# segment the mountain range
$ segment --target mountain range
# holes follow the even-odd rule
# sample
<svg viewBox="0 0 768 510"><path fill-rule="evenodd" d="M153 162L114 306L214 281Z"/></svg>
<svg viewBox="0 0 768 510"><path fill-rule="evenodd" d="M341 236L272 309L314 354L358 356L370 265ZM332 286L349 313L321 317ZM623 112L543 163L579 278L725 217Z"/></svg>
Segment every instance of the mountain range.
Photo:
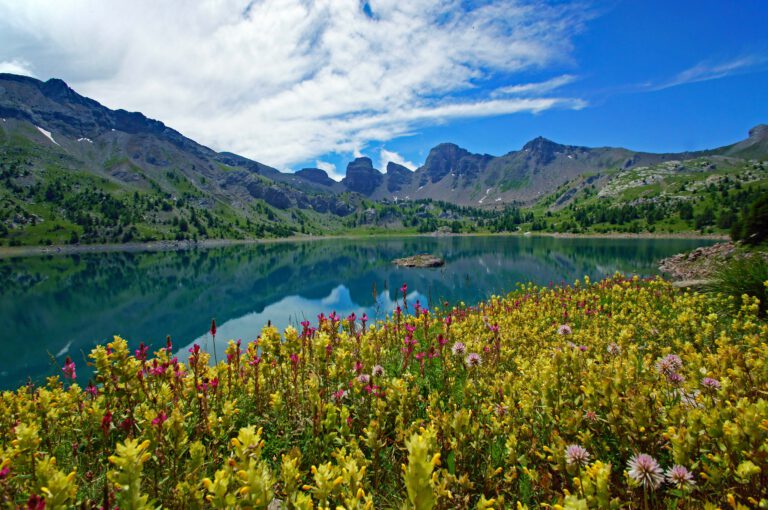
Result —
<svg viewBox="0 0 768 510"><path fill-rule="evenodd" d="M221 215L222 223L242 231L241 221L258 223L266 215L274 222L279 211L302 211L291 215L291 220L303 223L332 223L365 207L364 200L387 203L428 199L489 210L512 204L530 206L568 185L572 197L581 185L602 188L625 171L675 161L685 161L705 157L716 163L765 158L768 153L768 125L755 126L744 141L706 151L658 154L608 147L593 148L560 144L542 137L535 138L518 150L499 156L472 153L452 143L443 143L431 149L423 165L413 171L391 161L383 172L373 166L371 158L359 157L349 163L341 183L333 180L320 168L306 168L288 174L267 165L229 152L217 152L140 113L108 109L96 101L78 94L59 78L45 81L9 74L0 74L0 154L6 167L7 207L22 207L21 222L34 216L33 197L22 203L13 200L14 193L24 188L47 186L53 178L67 198L73 190L96 183L108 193L154 193L175 207L181 197L186 205ZM568 190L557 198L559 206L569 202ZM153 215L152 222L166 221L159 215ZM57 195L56 188L45 196Z"/></svg>

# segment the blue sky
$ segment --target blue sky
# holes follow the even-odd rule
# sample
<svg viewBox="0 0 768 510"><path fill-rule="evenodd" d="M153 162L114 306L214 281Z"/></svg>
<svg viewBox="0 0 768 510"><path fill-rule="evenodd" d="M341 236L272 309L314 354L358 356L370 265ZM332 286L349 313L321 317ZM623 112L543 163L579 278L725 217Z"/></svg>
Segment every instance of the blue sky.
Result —
<svg viewBox="0 0 768 510"><path fill-rule="evenodd" d="M558 1L366 0L228 0L201 2L139 0L117 4L93 0L29 1L0 0L0 71L63 79L78 91L111 107L140 111L217 150L236 152L286 171L317 165L339 179L354 155L367 155L381 168L390 160L414 167L422 164L431 146L450 140L476 153L503 154L540 135L562 143L591 146L619 146L648 151L679 151L720 146L742 139L753 124L768 123L768 3L762 0L716 1Z"/></svg>
<svg viewBox="0 0 768 510"><path fill-rule="evenodd" d="M565 144L592 146L618 146L654 152L675 152L723 146L746 137L748 129L759 123L768 123L768 33L765 23L768 18L768 2L758 1L729 2L721 1L645 1L606 2L598 5L595 16L575 39L571 60L530 75L531 80L561 74L573 75L573 81L559 89L559 93L584 99L588 104L582 109L555 109L533 114L527 113L467 119L420 129L414 136L397 138L380 145L418 164L423 162L432 146L450 140L474 152L498 155L518 149L527 141L540 135Z"/></svg>

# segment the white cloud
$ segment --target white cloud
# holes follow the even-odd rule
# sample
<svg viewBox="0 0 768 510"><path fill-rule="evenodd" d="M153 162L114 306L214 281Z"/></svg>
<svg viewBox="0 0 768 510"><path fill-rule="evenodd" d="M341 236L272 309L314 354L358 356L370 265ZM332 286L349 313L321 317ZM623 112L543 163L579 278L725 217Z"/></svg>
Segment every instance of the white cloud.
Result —
<svg viewBox="0 0 768 510"><path fill-rule="evenodd" d="M576 77L572 75L561 75L543 82L529 83L500 87L492 92L492 96L496 97L503 96L515 96L536 95L550 92L574 81Z"/></svg>
<svg viewBox="0 0 768 510"><path fill-rule="evenodd" d="M345 174L338 172L335 164L328 162L320 160L316 160L316 167L326 172L330 178L336 181L340 181L344 178Z"/></svg>
<svg viewBox="0 0 768 510"><path fill-rule="evenodd" d="M404 159L401 155L396 152L386 150L383 147L380 151L380 167L381 171L386 172L387 166L389 162L392 162L403 166L411 170L415 170L419 166L412 162Z"/></svg>
<svg viewBox="0 0 768 510"><path fill-rule="evenodd" d="M511 0L484 1L470 8L462 0L371 0L372 18L364 13L359 2L331 0L209 0L200 2L139 0L117 3L94 0L59 0L54 10L45 0L0 0L0 61L26 60L39 76L63 78L78 91L111 107L140 111L215 149L233 151L280 168L331 152L358 153L373 141L384 142L428 124L459 118L582 107L585 103L573 98L544 96L566 78L554 78L549 86L516 85L515 76L524 71L542 72L569 59L572 38L591 14L581 5L558 2ZM491 83L502 83L500 95L489 89Z"/></svg>
<svg viewBox="0 0 768 510"><path fill-rule="evenodd" d="M36 77L34 73L31 70L29 63L21 59L11 59L13 60L0 61L0 73L8 73L33 77Z"/></svg>
<svg viewBox="0 0 768 510"><path fill-rule="evenodd" d="M746 72L765 63L768 59L762 56L756 56L745 56L727 61L721 62L702 62L679 73L671 79L663 83L659 84L649 85L648 88L652 90L660 90L681 85L718 79L732 75Z"/></svg>

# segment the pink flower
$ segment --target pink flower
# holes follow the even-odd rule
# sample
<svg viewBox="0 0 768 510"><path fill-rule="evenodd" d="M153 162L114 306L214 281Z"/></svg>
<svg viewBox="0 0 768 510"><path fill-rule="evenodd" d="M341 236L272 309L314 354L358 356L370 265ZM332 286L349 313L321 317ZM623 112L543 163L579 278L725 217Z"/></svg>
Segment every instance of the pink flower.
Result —
<svg viewBox="0 0 768 510"><path fill-rule="evenodd" d="M109 435L110 426L112 423L112 414L110 411L106 411L102 419L101 424L102 431L105 436Z"/></svg>
<svg viewBox="0 0 768 510"><path fill-rule="evenodd" d="M706 377L701 380L701 385L709 392L714 393L718 391L721 387L721 383L716 379L708 377Z"/></svg>
<svg viewBox="0 0 768 510"><path fill-rule="evenodd" d="M375 365L372 370L372 375L376 377L380 377L384 375L385 372L383 367L380 365Z"/></svg>
<svg viewBox="0 0 768 510"><path fill-rule="evenodd" d="M666 471L665 476L667 482L679 489L683 489L695 485L692 474L686 467L679 465L675 465Z"/></svg>
<svg viewBox="0 0 768 510"><path fill-rule="evenodd" d="M565 453L566 463L569 465L575 465L581 467L585 467L588 463L590 458L590 454L586 449L579 445L573 444L567 446Z"/></svg>
<svg viewBox="0 0 768 510"><path fill-rule="evenodd" d="M475 353L470 353L466 358L465 360L466 364L470 367L476 367L481 365L482 363L482 359L479 354Z"/></svg>
<svg viewBox="0 0 768 510"><path fill-rule="evenodd" d="M334 391L333 398L338 402L342 400L342 399L346 397L347 393L345 390L339 390L335 392Z"/></svg>
<svg viewBox="0 0 768 510"><path fill-rule="evenodd" d="M142 342L141 342L138 349L136 350L135 350L134 354L137 359L141 361L146 361L147 357L147 354L149 350L149 347Z"/></svg>
<svg viewBox="0 0 768 510"><path fill-rule="evenodd" d="M466 351L466 346L461 342L455 342L451 349L454 356L459 356L463 355Z"/></svg>
<svg viewBox="0 0 768 510"><path fill-rule="evenodd" d="M660 485L663 480L662 470L657 461L652 456L642 453L634 456L629 460L628 465L629 470L628 475L636 482L646 488L656 489Z"/></svg>
<svg viewBox="0 0 768 510"><path fill-rule="evenodd" d="M152 420L152 425L155 426L161 427L163 423L167 420L167 416L165 412L161 411L156 417L156 418Z"/></svg>
<svg viewBox="0 0 768 510"><path fill-rule="evenodd" d="M678 387L682 385L684 383L685 379L682 375L676 372L674 372L667 375L667 381L673 386Z"/></svg>
<svg viewBox="0 0 768 510"><path fill-rule="evenodd" d="M356 360L354 364L354 372L358 374L360 374L362 371L364 367L363 363L361 361L357 360Z"/></svg>
<svg viewBox="0 0 768 510"><path fill-rule="evenodd" d="M91 383L90 382L87 388L86 387L86 392L90 394L92 398L96 398L98 395L98 388L96 387Z"/></svg>
<svg viewBox="0 0 768 510"><path fill-rule="evenodd" d="M660 359L656 362L655 366L658 372L666 376L668 376L682 368L682 361L677 355L671 354Z"/></svg>
<svg viewBox="0 0 768 510"><path fill-rule="evenodd" d="M0 480L7 478L10 473L10 467L7 465L1 469L0 472Z"/></svg>
<svg viewBox="0 0 768 510"><path fill-rule="evenodd" d="M295 353L292 353L290 356L290 361L293 367L295 368L298 364L299 360L299 356Z"/></svg>
<svg viewBox="0 0 768 510"><path fill-rule="evenodd" d="M562 324L564 325L559 326L557 333L560 335L570 335L572 334L572 330L570 326L566 324Z"/></svg>
<svg viewBox="0 0 768 510"><path fill-rule="evenodd" d="M370 383L370 375L366 374L360 374L357 378L358 382L364 385L366 385Z"/></svg>
<svg viewBox="0 0 768 510"><path fill-rule="evenodd" d="M74 363L68 355L65 360L64 366L62 370L65 376L73 381L76 379L76 367Z"/></svg>

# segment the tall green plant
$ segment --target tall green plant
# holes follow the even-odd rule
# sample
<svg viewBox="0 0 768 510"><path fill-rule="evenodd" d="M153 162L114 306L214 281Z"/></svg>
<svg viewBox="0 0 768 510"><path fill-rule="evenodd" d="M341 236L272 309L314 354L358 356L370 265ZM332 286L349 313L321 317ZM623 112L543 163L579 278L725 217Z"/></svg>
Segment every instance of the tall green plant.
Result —
<svg viewBox="0 0 768 510"><path fill-rule="evenodd" d="M735 297L739 301L744 294L758 298L760 302L760 316L765 317L768 306L766 288L768 281L768 260L760 254L751 254L746 256L736 257L726 263L715 272L713 282L709 285L710 290Z"/></svg>

